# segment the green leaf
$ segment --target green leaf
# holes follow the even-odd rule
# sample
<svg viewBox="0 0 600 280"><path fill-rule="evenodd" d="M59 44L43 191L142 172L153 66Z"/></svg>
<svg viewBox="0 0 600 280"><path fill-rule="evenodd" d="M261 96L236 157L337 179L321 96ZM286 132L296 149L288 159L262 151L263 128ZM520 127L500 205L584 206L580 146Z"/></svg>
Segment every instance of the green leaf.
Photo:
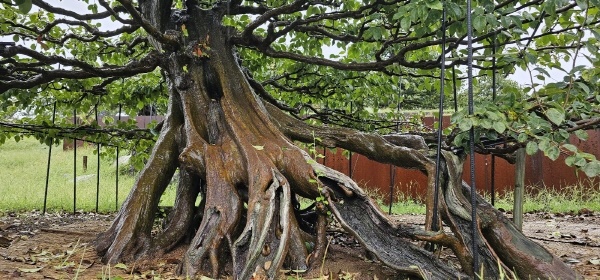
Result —
<svg viewBox="0 0 600 280"><path fill-rule="evenodd" d="M187 29L185 25L186 24L182 24L181 27L182 33L183 31L183 36L185 37L189 37L189 34Z"/></svg>
<svg viewBox="0 0 600 280"><path fill-rule="evenodd" d="M52 137L48 137L44 139L44 143L48 146L52 146L53 142L53 138Z"/></svg>
<svg viewBox="0 0 600 280"><path fill-rule="evenodd" d="M482 119L481 123L480 121L480 126L484 128L484 129L488 129L492 128L493 124L489 119Z"/></svg>
<svg viewBox="0 0 600 280"><path fill-rule="evenodd" d="M485 27L486 21L486 20L485 16L481 15L477 16L476 15L473 19L473 26L475 30L479 31L483 31Z"/></svg>
<svg viewBox="0 0 600 280"><path fill-rule="evenodd" d="M540 137L540 140L538 145L540 150L544 151L550 147L550 142L549 138L545 137Z"/></svg>
<svg viewBox="0 0 600 280"><path fill-rule="evenodd" d="M555 108L551 108L546 111L546 115L550 121L552 121L554 124L559 125L565 120L565 116L564 112L562 112Z"/></svg>
<svg viewBox="0 0 600 280"><path fill-rule="evenodd" d="M405 13L403 12L399 11L395 13L392 18L393 20L397 20L403 17Z"/></svg>
<svg viewBox="0 0 600 280"><path fill-rule="evenodd" d="M403 30L407 31L409 30L411 25L411 21L410 17L405 17L401 19L400 25Z"/></svg>
<svg viewBox="0 0 600 280"><path fill-rule="evenodd" d="M376 40L380 40L382 37L382 28L378 27L372 27L367 30L370 34L372 39ZM368 32L365 32L365 36L367 33Z"/></svg>
<svg viewBox="0 0 600 280"><path fill-rule="evenodd" d="M307 9L306 16L309 17L320 12L318 7L316 6L311 6Z"/></svg>
<svg viewBox="0 0 600 280"><path fill-rule="evenodd" d="M571 144L563 144L563 148L564 148L572 152L576 152L578 150L576 146Z"/></svg>
<svg viewBox="0 0 600 280"><path fill-rule="evenodd" d="M443 3L440 1L436 1L432 2L427 2L426 5L428 8L436 10L443 10Z"/></svg>
<svg viewBox="0 0 600 280"><path fill-rule="evenodd" d="M123 269L121 270L126 270L128 269L126 265L123 263L118 263L114 265L114 268Z"/></svg>
<svg viewBox="0 0 600 280"><path fill-rule="evenodd" d="M464 118L459 124L459 129L462 131L466 131L470 130L473 126L473 120L469 118Z"/></svg>
<svg viewBox="0 0 600 280"><path fill-rule="evenodd" d="M574 164L577 159L578 158L574 156L570 156L565 159L565 164L570 167L574 165Z"/></svg>
<svg viewBox="0 0 600 280"><path fill-rule="evenodd" d="M506 130L506 127L504 123L500 121L495 121L493 125L494 130L501 134Z"/></svg>
<svg viewBox="0 0 600 280"><path fill-rule="evenodd" d="M577 5L583 10L586 10L588 7L587 1L583 0L576 0Z"/></svg>
<svg viewBox="0 0 600 280"><path fill-rule="evenodd" d="M498 25L499 24L497 19L495 15L491 14L486 14L485 18L486 18L487 23L491 25L493 27Z"/></svg>
<svg viewBox="0 0 600 280"><path fill-rule="evenodd" d="M600 162L596 161L592 161L594 162L589 162L589 163L582 167L582 169L586 175L586 176L591 177L592 177L596 176L600 174Z"/></svg>
<svg viewBox="0 0 600 280"><path fill-rule="evenodd" d="M585 93L588 94L590 93L590 89L586 84L581 82L577 82L576 84L583 90L584 90Z"/></svg>
<svg viewBox="0 0 600 280"><path fill-rule="evenodd" d="M560 149L556 146L552 146L550 147L544 151L545 155L549 158L554 161L560 156Z"/></svg>
<svg viewBox="0 0 600 280"><path fill-rule="evenodd" d="M588 133L584 130L577 130L573 133L581 140L586 141L588 138L589 137Z"/></svg>
<svg viewBox="0 0 600 280"><path fill-rule="evenodd" d="M497 113L488 110L488 111L485 112L485 114L488 118L492 120L496 120L500 119L500 118Z"/></svg>
<svg viewBox="0 0 600 280"><path fill-rule="evenodd" d="M462 11L460 6L453 2L448 2L448 6L450 7L449 11L453 12L452 13L451 15L455 17L460 17L462 15Z"/></svg>
<svg viewBox="0 0 600 280"><path fill-rule="evenodd" d="M31 10L32 6L32 0L23 0L23 3L18 5L20 13L26 14Z"/></svg>
<svg viewBox="0 0 600 280"><path fill-rule="evenodd" d="M526 153L529 155L534 155L538 150L538 145L537 143L532 141L533 142L528 142L526 146Z"/></svg>
<svg viewBox="0 0 600 280"><path fill-rule="evenodd" d="M92 11L93 14L97 14L98 12L98 8L97 4L90 4L92 5L88 5L88 10Z"/></svg>
<svg viewBox="0 0 600 280"><path fill-rule="evenodd" d="M583 158L577 158L577 159L574 163L575 166L581 167L587 164L587 161Z"/></svg>

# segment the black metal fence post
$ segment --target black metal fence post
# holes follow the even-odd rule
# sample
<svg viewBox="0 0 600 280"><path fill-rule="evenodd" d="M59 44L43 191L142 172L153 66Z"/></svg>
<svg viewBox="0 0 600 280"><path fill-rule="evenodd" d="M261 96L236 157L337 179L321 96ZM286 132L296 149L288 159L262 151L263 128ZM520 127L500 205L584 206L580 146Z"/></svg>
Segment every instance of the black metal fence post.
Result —
<svg viewBox="0 0 600 280"><path fill-rule="evenodd" d="M43 214L45 214L47 209L47 202L49 183L49 176L50 170L51 158L53 142L54 139L52 137L52 142L49 146L47 165L45 187L44 197L43 208ZM52 122L53 126L55 124L56 106L57 105L56 100L53 105L53 109Z"/></svg>
<svg viewBox="0 0 600 280"><path fill-rule="evenodd" d="M77 193L76 195L77 189L77 175L76 171L77 159L77 138L73 136L73 152L74 150L73 157L73 208L73 214L77 213L76 212L76 201ZM76 127L77 125L77 114L76 116L77 109L74 109L73 114L73 122Z"/></svg>

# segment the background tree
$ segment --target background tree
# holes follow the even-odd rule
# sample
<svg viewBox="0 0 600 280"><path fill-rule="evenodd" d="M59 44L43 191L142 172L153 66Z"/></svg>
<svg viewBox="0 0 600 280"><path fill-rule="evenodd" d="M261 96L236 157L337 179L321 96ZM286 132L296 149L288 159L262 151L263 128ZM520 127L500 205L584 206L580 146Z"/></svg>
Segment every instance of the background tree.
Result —
<svg viewBox="0 0 600 280"><path fill-rule="evenodd" d="M475 99L476 106L481 106L482 103L486 102L488 103L493 101L493 87L496 86L496 96L504 96L514 94L516 98L523 99L527 98L527 93L523 86L519 85L516 81L502 77L498 77L497 76L495 86L492 81L492 77L488 75L484 75L474 80L473 87L473 92ZM463 82L463 87L458 90L457 95L457 101L460 107L465 107L468 103L468 93Z"/></svg>
<svg viewBox="0 0 600 280"><path fill-rule="evenodd" d="M96 250L109 263L158 256L180 245L187 247L179 271L190 276L207 270L214 276L228 272L241 279L276 276L282 266L303 270L320 263L326 247L325 230L328 210L352 234L384 263L408 275L446 279L481 271L485 277L497 278L502 270L514 272L519 278L577 278L576 272L516 230L510 221L479 197L475 232L471 232L469 192L461 181L462 156L443 151L439 215L454 234L431 230L442 223L433 216L435 164L422 132L380 136L395 127L401 119L394 109L400 100L399 82L407 76L417 80L416 92L438 92L441 54L454 56L449 65L465 63L466 13L473 12L475 67L483 71L492 70L489 57L492 45L497 46L497 68L508 73L519 66L561 67L556 58L569 59L574 63L564 81L527 94L530 99L507 98L479 107L472 116L459 111L454 117L455 129L446 142L465 146L465 132L475 126L479 137L506 139L510 146L477 146L480 151L506 154L526 145L529 152L540 149L552 157L555 150L566 149L578 160L573 162L594 176L600 172L596 161L564 143L567 135L597 125L597 92L588 85L598 83L598 70L577 66L578 53L585 48L592 63L597 63L598 1L477 1L472 12L461 3L434 0L314 1L180 1L154 0L86 3L89 13L79 13L74 5L62 8L41 0L20 0L2 3L0 27L2 37L12 36L17 45L2 52L0 94L14 106L35 109L35 117L18 124L3 122L0 141L31 134L50 144L57 136L84 134L98 142L116 144L118 136L149 141L155 136L148 131L132 130L119 123L101 129L93 122L74 130L65 123L50 124L48 107L55 102L66 111L88 112L99 105L114 109L119 104L135 113L148 103L168 96L167 111L151 155L111 227L96 240ZM426 229L393 225L351 179L318 163L293 141L346 149L382 162L423 171L429 178ZM174 209L165 228L155 235L150 234L160 197L178 168L179 183ZM414 239L451 247L461 264L461 271L441 262L432 254L413 244ZM446 50L441 51L441 20L444 4L448 10ZM315 206L303 210L297 202L298 195L315 201ZM314 250L308 251L305 242L315 242ZM416 130L418 126L403 126L403 131ZM450 92L451 83L446 83L445 92Z"/></svg>

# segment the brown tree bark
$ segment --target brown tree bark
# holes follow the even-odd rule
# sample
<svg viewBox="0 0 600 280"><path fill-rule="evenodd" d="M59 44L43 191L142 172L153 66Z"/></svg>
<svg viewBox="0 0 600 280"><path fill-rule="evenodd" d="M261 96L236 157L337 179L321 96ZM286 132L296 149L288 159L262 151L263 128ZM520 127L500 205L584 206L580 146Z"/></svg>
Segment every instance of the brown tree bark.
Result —
<svg viewBox="0 0 600 280"><path fill-rule="evenodd" d="M192 20L186 24L189 37L175 31L168 32L189 47L169 51L169 46L154 42L167 53L162 62L170 93L169 110L158 140L147 163L111 227L97 238L96 247L104 262L111 263L158 256L179 245L188 246L180 266L180 274L192 276L209 272L214 278L227 273L238 279L261 278L276 278L281 268L307 269L311 258L322 258L324 242L324 218L318 215L306 216L296 201L296 196L325 201L333 216L370 251L386 264L407 275L437 279L460 278L465 273L470 273L473 252L469 251L468 209L460 182L460 161L447 153L447 177L441 210L445 221L453 231L453 235L393 224L351 179L340 173L317 163L290 139L311 142L318 136L324 145L344 148L364 154L377 160L423 171L431 178L435 173L425 145L417 136L388 138L343 128L318 128L309 126L260 101L240 68L219 15L188 6ZM561 276L577 276L570 269L538 247L531 249L533 243L512 230L493 208L480 207L478 253L484 261L485 277L493 278L499 275L497 257L508 268L514 269L519 277L538 276L549 270ZM180 177L174 209L165 228L153 236L151 232L160 197L178 168ZM449 246L456 253L465 271L460 272L435 258L433 254L418 247L411 241L426 241ZM154 16L156 26L164 26L164 11L147 0L142 12ZM308 242L316 242L312 252L304 245ZM513 238L511 244L501 244L507 236ZM517 263L510 260L515 254L519 256ZM195 202L198 197L203 201L196 207ZM527 271L537 267L535 274ZM191 241L186 242L185 236L191 236Z"/></svg>

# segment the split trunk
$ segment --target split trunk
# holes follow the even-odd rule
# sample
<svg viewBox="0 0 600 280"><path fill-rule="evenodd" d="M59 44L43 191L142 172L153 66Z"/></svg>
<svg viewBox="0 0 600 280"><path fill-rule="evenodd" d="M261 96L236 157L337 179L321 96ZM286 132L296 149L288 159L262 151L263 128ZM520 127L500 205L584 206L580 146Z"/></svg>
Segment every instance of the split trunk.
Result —
<svg viewBox="0 0 600 280"><path fill-rule="evenodd" d="M433 186L434 167L419 136L382 137L342 128L314 128L294 119L260 100L251 87L235 56L227 28L221 25L221 15L189 7L190 19L186 24L189 36L178 35L187 47L171 50L156 43L165 53L162 64L170 95L168 112L158 140L147 163L111 227L97 238L96 247L105 262L114 263L148 257L157 257L179 246L187 246L180 267L181 274L190 276L207 273L213 276L232 275L237 279L262 278L276 278L282 267L298 270L309 269L322 260L327 240L325 236L326 217L328 210L352 234L384 263L404 274L437 279L459 278L472 272L472 242L476 242L485 278L496 278L500 273L499 268L514 271L520 278L539 277L576 278L574 272L540 246L526 238L499 213L482 200L479 201L476 240L471 240L468 192L461 183L460 158L446 153L444 189L440 192L441 216L453 233L436 232L393 224L349 177L315 162L306 152L294 144L293 140L313 142L315 136L321 138L324 145L343 148L362 153L373 159L423 171L429 176L430 191ZM179 176L175 205L166 225L160 232L152 234L154 219L160 198L173 176ZM426 241L450 247L458 257L463 270L458 270L439 260L431 253L416 245L413 241ZM148 0L141 10L159 26L168 18L158 3ZM298 197L318 201L313 208L301 209ZM431 202L432 194L428 199L428 222L433 224Z"/></svg>

